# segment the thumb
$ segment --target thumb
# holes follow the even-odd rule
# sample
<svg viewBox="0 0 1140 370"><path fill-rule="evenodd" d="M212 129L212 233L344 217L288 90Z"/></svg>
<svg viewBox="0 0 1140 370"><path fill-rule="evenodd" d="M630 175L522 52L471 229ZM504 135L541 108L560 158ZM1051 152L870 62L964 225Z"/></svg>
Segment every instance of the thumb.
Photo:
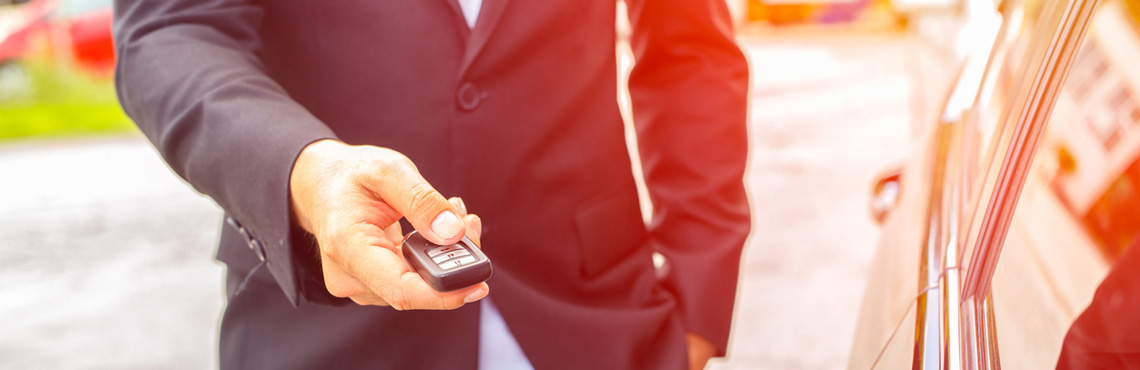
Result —
<svg viewBox="0 0 1140 370"><path fill-rule="evenodd" d="M405 165L396 165L381 178L371 181L366 186L377 193L384 201L410 222L415 229L429 241L438 244L451 244L459 241L463 235L466 228L464 223L452 205L421 176L409 159Z"/></svg>

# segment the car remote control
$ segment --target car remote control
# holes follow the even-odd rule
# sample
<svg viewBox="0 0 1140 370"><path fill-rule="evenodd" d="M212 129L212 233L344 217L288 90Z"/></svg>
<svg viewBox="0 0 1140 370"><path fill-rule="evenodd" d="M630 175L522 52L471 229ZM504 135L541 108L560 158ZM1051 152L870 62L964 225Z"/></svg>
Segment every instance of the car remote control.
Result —
<svg viewBox="0 0 1140 370"><path fill-rule="evenodd" d="M443 292L451 291L470 286L487 280L492 275L492 267L490 261L468 237L464 236L458 243L446 245L438 245L427 240L417 232L413 231L406 236L402 244L402 249L404 257L423 279L427 281L436 291Z"/></svg>

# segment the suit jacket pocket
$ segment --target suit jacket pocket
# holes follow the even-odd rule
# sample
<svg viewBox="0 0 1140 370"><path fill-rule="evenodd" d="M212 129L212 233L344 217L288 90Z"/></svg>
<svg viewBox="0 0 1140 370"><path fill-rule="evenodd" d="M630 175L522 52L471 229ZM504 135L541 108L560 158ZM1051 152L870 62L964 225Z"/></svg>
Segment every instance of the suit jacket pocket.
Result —
<svg viewBox="0 0 1140 370"><path fill-rule="evenodd" d="M642 219L637 194L633 188L608 192L585 203L576 210L574 220L582 255L583 277L595 277L614 267L633 254L644 243L646 236L646 229Z"/></svg>

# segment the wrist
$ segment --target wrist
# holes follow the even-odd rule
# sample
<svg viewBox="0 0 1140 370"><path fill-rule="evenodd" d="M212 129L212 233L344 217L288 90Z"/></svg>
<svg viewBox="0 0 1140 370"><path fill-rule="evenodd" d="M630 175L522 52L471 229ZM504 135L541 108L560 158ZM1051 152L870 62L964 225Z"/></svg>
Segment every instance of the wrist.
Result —
<svg viewBox="0 0 1140 370"><path fill-rule="evenodd" d="M289 183L290 206L292 217L303 230L310 233L314 233L313 216L315 203L312 198L317 190L318 184L322 177L322 173L326 174L331 171L320 170L325 167L326 159L330 157L329 153L347 145L342 142L332 139L322 139L308 144L299 154L294 163L290 174Z"/></svg>

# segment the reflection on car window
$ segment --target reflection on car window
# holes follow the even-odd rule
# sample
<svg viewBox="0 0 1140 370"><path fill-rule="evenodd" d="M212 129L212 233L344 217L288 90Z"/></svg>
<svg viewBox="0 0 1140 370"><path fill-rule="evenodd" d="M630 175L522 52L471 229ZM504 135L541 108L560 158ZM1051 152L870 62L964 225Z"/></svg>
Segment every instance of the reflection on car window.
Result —
<svg viewBox="0 0 1140 370"><path fill-rule="evenodd" d="M1054 147L1059 161L1066 162L1052 180L1059 197L1064 200L1072 215L1083 223L1109 262L1116 261L1140 231L1140 167L1138 150L1140 143L1140 100L1134 91L1140 81L1129 75L1140 52L1140 39L1137 35L1134 20L1124 16L1119 7L1108 7L1116 15L1098 17L1098 27L1083 48L1072 70L1072 76L1067 83L1058 102L1058 110L1050 124L1057 132Z"/></svg>

